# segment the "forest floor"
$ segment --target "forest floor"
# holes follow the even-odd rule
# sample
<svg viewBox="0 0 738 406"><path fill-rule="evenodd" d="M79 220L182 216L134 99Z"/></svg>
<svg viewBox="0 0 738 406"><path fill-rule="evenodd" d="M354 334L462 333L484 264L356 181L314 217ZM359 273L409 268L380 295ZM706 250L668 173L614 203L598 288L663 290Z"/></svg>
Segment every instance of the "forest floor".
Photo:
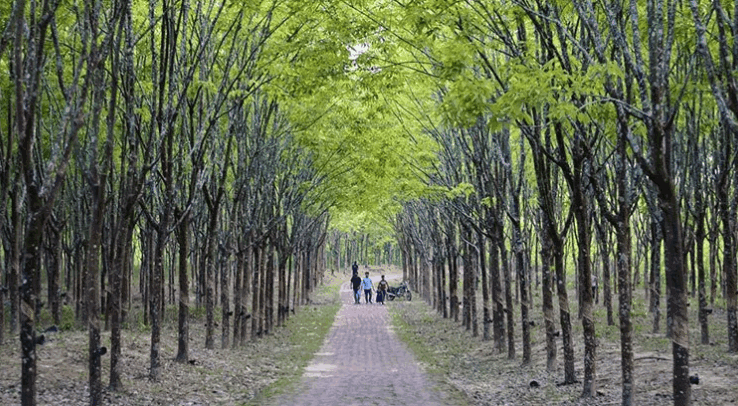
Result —
<svg viewBox="0 0 738 406"><path fill-rule="evenodd" d="M460 322L444 319L423 301L398 302L392 308L398 333L428 370L438 372L452 385L465 394L472 405L621 405L620 333L618 325L607 326L605 310L599 305L596 312L596 332L598 339L596 371L597 398L581 399L582 384L559 386L563 379L563 350L561 339L557 340L558 367L555 372L546 372L545 334L540 308L533 309L530 319L536 322L531 329L532 356L530 365L521 365L521 338L519 322L516 326L516 358L509 361L506 350L503 354L496 353L490 340L486 342L464 330ZM690 374L699 376L699 384L691 386L693 405L738 405L738 354L727 353L726 313L716 310L710 317L711 341L709 345L699 345L700 332L696 314L690 315L691 333ZM633 308L635 387L634 406L673 405L671 341L662 334L651 334L653 317L644 310L642 296ZM572 303L575 355L575 370L579 381L583 376L583 347L581 322L576 318L576 303ZM690 308L693 313L697 306L694 302ZM479 332L481 337L483 327L480 321Z"/></svg>
<svg viewBox="0 0 738 406"><path fill-rule="evenodd" d="M279 393L291 382L296 381L319 348L333 321L338 308L338 287L341 281L328 278L326 285L317 289L312 305L303 306L289 320L286 326L277 328L271 335L247 342L244 347L208 350L204 348L205 339L204 310L191 308L190 331L190 355L188 364L173 361L177 351L177 328L176 309L167 309L161 339L161 377L156 383L149 380L150 329L144 325L141 317L132 317L122 335L122 371L123 389L119 391L104 390L105 405L244 405L259 404L258 397L273 393ZM87 332L80 328L55 333L46 333L46 342L37 348L38 369L37 388L37 405L88 405ZM17 337L7 337L0 350L0 405L20 405L20 346ZM103 385L107 387L109 375L109 355L103 358ZM110 332L103 332L102 345L110 347ZM220 330L216 329L216 347L221 341ZM138 306L134 305L134 315Z"/></svg>
<svg viewBox="0 0 738 406"><path fill-rule="evenodd" d="M340 308L338 288L349 276L340 273L316 292L314 303L299 309L284 328L277 328L272 335L248 342L243 347L211 350L204 349L204 312L194 309L190 324L190 362L182 364L173 361L176 351L176 310L168 311L162 333L162 372L160 381L152 382L148 379L150 331L139 318L132 317L123 335L123 390L115 392L105 390L106 405L262 405L292 392L312 359L317 357ZM397 300L386 304L394 331L410 350L421 371L432 380L432 385L450 393L444 404L497 405L620 405L620 384L619 331L617 325L608 327L601 303L596 308L598 345L597 354L597 399L580 399L581 385L557 386L563 378L563 351L559 339L558 370L548 374L545 367L545 342L539 304L532 309L532 363L521 367L520 330L516 324L517 357L512 360L494 351L492 344L463 330L460 323L442 318L415 294L411 302ZM87 370L87 332L83 329L69 329L56 333L46 333L46 342L38 348L38 405L88 405ZM690 318L691 326L690 375L699 374L699 385L691 386L694 405L738 405L738 354L728 354L725 314L717 308L710 317L711 345L699 345L699 328L696 315L697 304L692 302ZM644 309L642 293L637 292L633 312L636 386L634 405L671 405L671 342L661 334L651 334L651 315ZM0 405L20 404L20 350L17 337L7 335L0 349ZM580 322L574 316L573 321L577 378L582 379L583 347ZM109 359L106 355L103 361L104 385L108 377ZM109 332L104 332L103 345L109 346ZM571 311L576 316L576 303L571 303ZM530 387L535 380L540 386Z"/></svg>

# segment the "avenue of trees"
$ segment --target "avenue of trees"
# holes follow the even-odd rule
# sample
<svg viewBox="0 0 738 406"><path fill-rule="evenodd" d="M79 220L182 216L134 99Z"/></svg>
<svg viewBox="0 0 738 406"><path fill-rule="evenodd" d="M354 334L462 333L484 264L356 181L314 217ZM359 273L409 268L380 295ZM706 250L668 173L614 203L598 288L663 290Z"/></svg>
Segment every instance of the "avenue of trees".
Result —
<svg viewBox="0 0 738 406"><path fill-rule="evenodd" d="M0 302L9 304L0 314L0 343L20 338L22 403L35 405L37 353L42 312L62 327L88 329L90 404L100 404L104 378L113 390L120 388L121 340L137 299L151 331L149 376L156 381L161 371L163 314L176 308L178 319L177 361L189 361L189 315L193 305L206 310L205 348L234 348L275 331L310 295L327 270L341 271L352 263L401 263L405 279L445 317L452 318L508 356L531 362L530 317L533 295L541 295L549 370L564 362L564 384L582 383L582 397L596 396L597 352L594 282L610 323L620 325L623 405L633 404L632 289L643 286L656 332L672 341L674 405L690 405L689 326L699 322L702 345L710 342L710 314L725 314L728 331L727 352L738 352L738 320L736 316L736 226L738 210L738 42L738 5L726 0L593 0L425 1L355 0L336 1L16 0L0 4L0 228L2 233ZM574 344L584 344L583 377L575 375ZM689 295L698 297L699 320L688 320ZM111 348L101 347L102 330L110 330ZM101 362L110 362L110 377L102 377ZM573 322L582 324L583 337L574 337ZM521 330L522 346L514 340L516 328ZM557 354L557 339L563 341L563 355Z"/></svg>

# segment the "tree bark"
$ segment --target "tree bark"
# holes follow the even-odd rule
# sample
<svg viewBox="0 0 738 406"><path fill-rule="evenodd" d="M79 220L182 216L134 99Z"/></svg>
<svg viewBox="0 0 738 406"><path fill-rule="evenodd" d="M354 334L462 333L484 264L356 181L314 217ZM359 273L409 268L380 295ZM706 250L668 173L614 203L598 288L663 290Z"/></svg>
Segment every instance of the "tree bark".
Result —
<svg viewBox="0 0 738 406"><path fill-rule="evenodd" d="M493 313L493 335L496 349L498 353L503 353L505 345L505 337L504 306L502 294L502 288L500 276L500 268L498 236L496 229L498 227L493 225L490 231L491 238L489 256L489 262L491 286Z"/></svg>
<svg viewBox="0 0 738 406"><path fill-rule="evenodd" d="M179 300L178 307L178 346L175 360L180 363L186 363L189 359L189 274L190 234L190 215L188 210L188 214L175 213L176 218L180 218L180 222L177 228L178 262Z"/></svg>
<svg viewBox="0 0 738 406"><path fill-rule="evenodd" d="M234 311L234 317L233 336L232 347L237 348L240 344L241 331L242 327L246 327L242 324L244 312L243 303L243 293L242 289L243 285L244 259L244 254L238 250L236 253L236 262L235 277L233 283Z"/></svg>
<svg viewBox="0 0 738 406"><path fill-rule="evenodd" d="M57 327L61 324L61 299L60 292L61 288L60 283L61 265L60 261L61 249L61 231L65 226L52 217L47 226L48 233L47 244L47 277L48 281L47 288L47 296L53 321ZM5 323L0 323L1 327Z"/></svg>
<svg viewBox="0 0 738 406"><path fill-rule="evenodd" d="M554 266L556 273L556 278L557 292L559 303L560 323L564 354L564 371L565 375L564 380L564 384L572 384L577 382L574 364L574 351L571 322L571 315L569 307L568 292L566 286L566 274L564 262L563 242L555 239L552 249Z"/></svg>
<svg viewBox="0 0 738 406"><path fill-rule="evenodd" d="M621 352L622 392L622 406L628 406L633 404L633 397L635 392L633 375L634 367L633 363L634 357L632 345L632 325L630 317L631 313L632 291L630 283L631 263L631 245L629 221L628 219L629 213L622 210L629 210L621 204L619 220L617 243L618 261L617 260L619 287L619 317L621 337Z"/></svg>
<svg viewBox="0 0 738 406"><path fill-rule="evenodd" d="M467 225L462 224L461 229L461 233L463 248L462 258L463 268L463 282L462 317L462 323L466 330L470 331L472 327L472 316L471 312L472 294L473 290L472 289L474 283L473 278L473 268L471 256L471 246L470 241L471 237L471 233Z"/></svg>
<svg viewBox="0 0 738 406"><path fill-rule="evenodd" d="M459 302L457 290L458 290L458 270L457 259L456 238L455 225L451 221L447 227L447 240L449 267L449 285L450 307L450 316L455 322L459 322Z"/></svg>
<svg viewBox="0 0 738 406"><path fill-rule="evenodd" d="M20 289L19 277L21 270L21 265L23 234L21 219L21 183L19 178L16 182L15 187L11 193L11 212L10 216L11 240L10 245L11 245L7 283L9 292L10 306L9 320L10 332L14 334L18 331L19 319Z"/></svg>
<svg viewBox="0 0 738 406"><path fill-rule="evenodd" d="M219 213L220 193L216 196L211 196L207 187L204 185L203 190L207 204L208 212L208 220L206 250L205 256L206 258L205 271L206 321L206 332L205 347L208 349L214 349L215 311L215 269L217 265L217 245L218 239L217 230Z"/></svg>
<svg viewBox="0 0 738 406"><path fill-rule="evenodd" d="M88 314L87 318L89 343L88 350L90 405L96 405L102 404L102 374L101 357L104 353L100 346L100 316L99 271L102 225L105 207L104 179L96 174L96 169L93 169L92 181L93 211L93 217L90 223L86 266L87 270L86 295ZM96 166L96 160L93 160L93 168ZM93 142L93 148L97 148L97 144ZM97 157L96 153L93 157Z"/></svg>
<svg viewBox="0 0 738 406"><path fill-rule="evenodd" d="M22 363L21 370L21 402L24 406L36 404L36 377L37 369L35 308L38 300L34 288L40 275L41 251L45 225L66 176L67 165L79 130L83 124L77 116L87 100L92 72L88 72L78 90L76 105L68 107L63 119L63 153L53 161L41 163L35 161L34 145L40 135L35 126L41 86L41 75L47 29L56 10L48 3L44 3L39 15L32 15L32 21L26 21L26 0L17 0L13 11L16 16L12 60L15 90L16 130L21 173L25 182L27 227L22 249L16 252L23 253L22 284L20 288L20 334ZM88 51L86 42L80 58L88 63L88 68L93 72L97 68L94 44ZM36 170L45 166L56 168L51 175L51 184L43 184L44 180ZM28 38L31 43L24 47L23 38ZM28 51L28 55L23 54L24 50ZM21 203L17 200L14 205Z"/></svg>
<svg viewBox="0 0 738 406"><path fill-rule="evenodd" d="M612 302L611 275L610 266L609 247L609 239L604 227L601 223L596 223L595 226L598 237L602 267L603 302L606 309L608 327L614 325Z"/></svg>
<svg viewBox="0 0 738 406"><path fill-rule="evenodd" d="M728 337L728 352L738 352L738 321L737 314L738 304L736 288L736 276L735 229L734 225L735 211L735 206L731 204L728 198L726 188L718 189L719 200L721 203L721 218L723 225L723 234L722 232L724 250L723 269L723 275L725 286L725 291Z"/></svg>
<svg viewBox="0 0 738 406"><path fill-rule="evenodd" d="M507 324L507 329L508 359L514 359L516 355L514 328L515 323L514 318L514 308L512 292L511 270L510 267L507 254L507 249L504 242L504 235L500 234L498 237L499 248L502 266L502 270L504 275L505 301L505 312ZM499 234L503 232L501 226L498 230Z"/></svg>
<svg viewBox="0 0 738 406"><path fill-rule="evenodd" d="M492 321L489 305L490 301L490 296L486 257L485 255L486 251L486 239L480 229L477 233L477 239L479 258L479 263L481 275L482 294L483 302L483 340L486 341L490 340L490 325Z"/></svg>
<svg viewBox="0 0 738 406"><path fill-rule="evenodd" d="M664 215L664 252L667 270L667 288L669 292L668 300L670 312L667 316L672 319L673 386L674 402L675 406L691 404L691 385L689 379L689 342L688 301L686 274L684 266L683 240L681 226L681 219L679 213L677 199L672 186L670 183L661 185L659 192L662 211Z"/></svg>
<svg viewBox="0 0 738 406"><path fill-rule="evenodd" d="M542 302L546 339L547 371L552 372L556 369L557 354L556 331L552 292L552 274L551 270L552 244L551 238L546 231L542 231L540 236L542 248L541 246Z"/></svg>
<svg viewBox="0 0 738 406"><path fill-rule="evenodd" d="M573 201L575 217L577 219L579 280L581 296L582 322L585 348L584 365L583 397L596 397L596 341L591 282L592 277L590 261L590 245L591 237L589 217L589 205L585 196L586 192L581 184L573 187L574 191Z"/></svg>
<svg viewBox="0 0 738 406"><path fill-rule="evenodd" d="M653 315L652 330L654 334L660 333L660 327L661 309L660 305L661 295L661 257L662 235L660 225L655 217L657 213L652 213L651 223L650 268L650 280L651 290L649 307Z"/></svg>
<svg viewBox="0 0 738 406"><path fill-rule="evenodd" d="M252 341L255 341L260 335L259 325L258 321L260 312L259 313L260 301L260 280L262 276L260 266L261 257L259 248L254 243L252 250L253 254L251 286L252 312L251 332L250 336Z"/></svg>
<svg viewBox="0 0 738 406"><path fill-rule="evenodd" d="M266 274L264 292L265 296L264 311L265 316L264 327L264 335L268 335L272 332L274 323L274 287L276 267L275 266L275 248L272 240L265 250L267 255L266 260Z"/></svg>
<svg viewBox="0 0 738 406"><path fill-rule="evenodd" d="M221 313L222 317L221 324L221 348L226 349L229 347L230 337L230 321L232 313L230 309L230 298L229 294L230 288L230 262L224 249L221 255L219 262L221 292Z"/></svg>
<svg viewBox="0 0 738 406"><path fill-rule="evenodd" d="M520 297L521 322L523 355L522 364L525 365L529 364L531 359L531 343L529 318L529 314L527 266L524 250L522 230L522 222L520 212L520 184L514 186L512 170L508 165L507 176L510 180L511 189L510 192L510 206L509 210L513 235L512 247L515 259L517 280ZM507 140L504 140L503 155L508 162L512 161ZM524 154L520 161L524 163ZM520 177L517 182L523 182ZM506 290L508 284L506 281Z"/></svg>
<svg viewBox="0 0 738 406"><path fill-rule="evenodd" d="M241 319L241 335L240 339L242 347L246 344L247 334L247 322L249 317L253 318L253 308L252 306L251 314L247 313L247 307L250 303L252 298L253 259L252 258L251 238L249 234L247 234L242 245L240 245L239 250L243 258L243 272L244 272L241 291L243 296Z"/></svg>

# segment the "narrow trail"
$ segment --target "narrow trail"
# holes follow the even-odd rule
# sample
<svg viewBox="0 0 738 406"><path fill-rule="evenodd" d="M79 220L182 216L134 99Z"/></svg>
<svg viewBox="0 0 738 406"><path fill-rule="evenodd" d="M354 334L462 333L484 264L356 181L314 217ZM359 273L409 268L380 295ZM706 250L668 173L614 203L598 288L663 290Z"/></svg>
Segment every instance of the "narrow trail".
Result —
<svg viewBox="0 0 738 406"><path fill-rule="evenodd" d="M449 398L435 387L421 370L413 356L399 340L392 330L387 307L393 305L389 301L386 306L371 304L354 304L349 283L343 283L340 294L342 305L321 349L307 368L294 392L274 399L268 404L276 406L314 406L349 405L430 406L451 405Z"/></svg>

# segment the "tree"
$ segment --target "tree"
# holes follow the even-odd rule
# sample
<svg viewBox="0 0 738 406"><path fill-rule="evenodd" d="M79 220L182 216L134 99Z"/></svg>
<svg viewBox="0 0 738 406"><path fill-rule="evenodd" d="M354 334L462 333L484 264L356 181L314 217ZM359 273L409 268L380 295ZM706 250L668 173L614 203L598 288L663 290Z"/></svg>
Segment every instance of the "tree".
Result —
<svg viewBox="0 0 738 406"><path fill-rule="evenodd" d="M728 204L731 200L728 195L730 180L727 168L734 167L735 150L729 146L738 140L738 83L733 73L738 56L738 50L735 46L735 38L729 41L727 32L736 32L738 21L730 21L722 3L718 1L711 2L716 17L711 25L717 29L717 51L720 56L717 63L713 58L712 53L707 41L708 32L697 2L692 0L689 3L695 26L697 49L703 63L723 128L724 145L727 147L726 156L722 173L721 186L718 190L721 216L724 231L722 235L725 249L724 271L726 298L726 311L728 323L729 351L738 353L738 293L736 293L736 257L735 253L736 241L735 234L729 230L735 230L737 211L735 204ZM733 184L738 184L738 174L733 170Z"/></svg>

